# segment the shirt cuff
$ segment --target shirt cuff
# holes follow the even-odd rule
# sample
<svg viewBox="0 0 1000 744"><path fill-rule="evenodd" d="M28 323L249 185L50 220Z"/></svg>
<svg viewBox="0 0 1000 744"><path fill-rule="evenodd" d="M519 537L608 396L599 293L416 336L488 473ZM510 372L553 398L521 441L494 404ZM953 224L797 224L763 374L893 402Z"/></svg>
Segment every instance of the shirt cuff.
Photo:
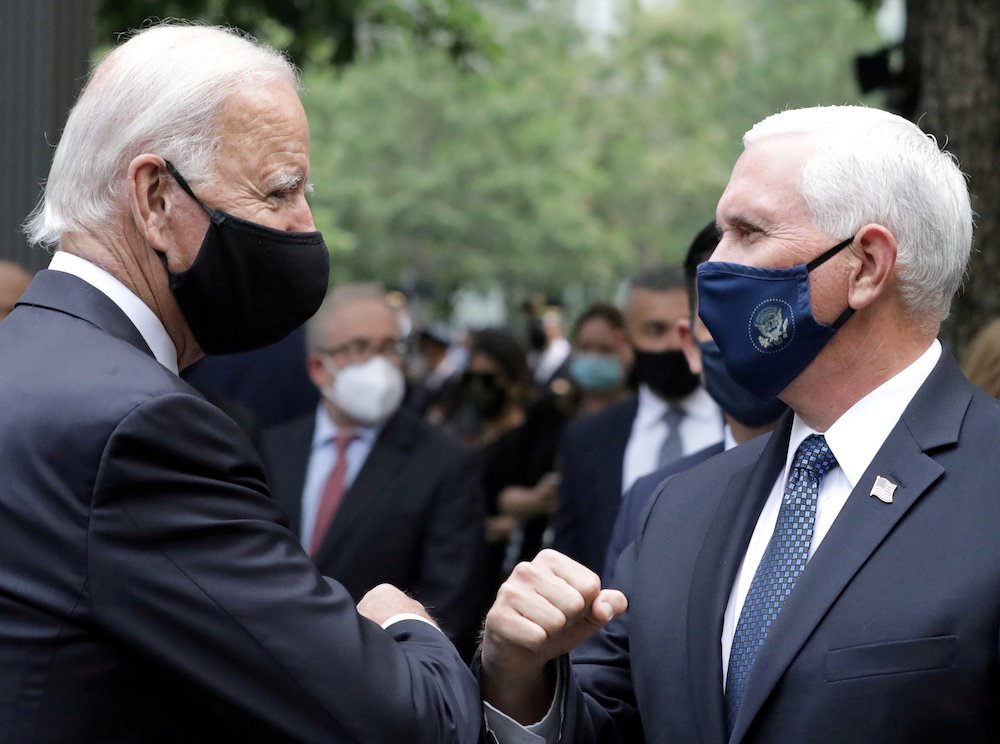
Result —
<svg viewBox="0 0 1000 744"><path fill-rule="evenodd" d="M380 625L384 630L394 624L406 620L416 620L427 624L441 632L439 627L435 623L420 615L413 613L399 613L390 617Z"/></svg>
<svg viewBox="0 0 1000 744"><path fill-rule="evenodd" d="M559 740L564 714L564 705L566 684L565 663L561 658L556 664L555 690L552 701L546 713L540 721L527 726L520 724L487 702L483 702L488 733L493 734L498 744L556 744Z"/></svg>

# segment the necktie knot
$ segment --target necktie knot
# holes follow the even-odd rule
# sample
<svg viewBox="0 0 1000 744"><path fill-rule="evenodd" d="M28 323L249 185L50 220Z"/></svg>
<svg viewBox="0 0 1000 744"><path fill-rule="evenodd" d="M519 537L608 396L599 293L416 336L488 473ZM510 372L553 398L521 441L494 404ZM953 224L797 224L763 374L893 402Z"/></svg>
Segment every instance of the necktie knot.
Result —
<svg viewBox="0 0 1000 744"><path fill-rule="evenodd" d="M798 448L793 459L792 468L808 471L817 481L823 478L830 468L837 462L823 435L814 434L806 438Z"/></svg>
<svg viewBox="0 0 1000 744"><path fill-rule="evenodd" d="M345 430L337 432L333 439L333 443L339 459L345 455L346 451L350 444L357 436L353 431Z"/></svg>

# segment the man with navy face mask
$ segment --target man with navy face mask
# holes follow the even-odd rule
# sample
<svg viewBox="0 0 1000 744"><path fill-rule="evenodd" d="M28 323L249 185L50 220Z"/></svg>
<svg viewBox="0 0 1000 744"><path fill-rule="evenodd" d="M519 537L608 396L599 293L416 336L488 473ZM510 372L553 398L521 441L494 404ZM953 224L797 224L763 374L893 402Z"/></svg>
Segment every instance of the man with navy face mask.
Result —
<svg viewBox="0 0 1000 744"><path fill-rule="evenodd" d="M726 423L725 440L698 451L638 479L623 496L622 504L615 521L601 576L605 584L611 583L618 557L634 539L641 516L658 488L668 477L684 471L717 454L771 431L787 407L779 398L762 399L734 381L727 370L722 354L701 319L697 317L698 303L696 284L698 267L710 258L719 242L719 232L714 220L700 231L689 247L684 263L684 271L690 299L690 318L679 321L678 332L682 348L692 371L700 373L705 389L722 410Z"/></svg>
<svg viewBox="0 0 1000 744"><path fill-rule="evenodd" d="M240 427L177 376L205 352L250 351L281 338L306 321L323 299L329 275L328 254L305 197L309 184L309 134L296 71L282 55L234 30L170 23L144 29L110 52L94 71L68 118L40 204L27 225L30 241L57 249L47 270L39 272L0 329L0 458L3 474L0 508L0 740L15 742L329 742L471 742L480 731L478 696L469 670L422 605L391 586L377 587L357 604L342 585L321 575L270 498L262 464Z"/></svg>
<svg viewBox="0 0 1000 744"><path fill-rule="evenodd" d="M966 181L953 159L912 123L881 111L854 106L782 111L752 128L715 214L723 236L710 261L699 268L699 310L733 378L761 397L776 393L791 409L771 435L722 453L664 483L607 588L590 572L551 550L515 570L487 618L479 670L490 724L502 742L558 739L576 742L927 742L996 742L999 735L1000 543L994 538L1000 513L1000 468L990 442L1000 428L1000 405L970 385L936 335L962 278L971 248L972 218Z"/></svg>

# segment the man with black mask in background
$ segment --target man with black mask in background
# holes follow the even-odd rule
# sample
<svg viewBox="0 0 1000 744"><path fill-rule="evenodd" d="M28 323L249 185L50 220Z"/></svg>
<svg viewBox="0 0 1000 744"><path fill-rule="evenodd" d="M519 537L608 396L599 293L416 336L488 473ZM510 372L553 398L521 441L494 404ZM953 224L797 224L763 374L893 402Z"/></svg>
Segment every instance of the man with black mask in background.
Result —
<svg viewBox="0 0 1000 744"><path fill-rule="evenodd" d="M560 450L561 470L559 506L554 523L553 547L598 572L601 568L623 493L641 476L723 440L724 424L721 410L700 384L699 376L691 372L681 347L678 324L689 315L688 293L681 268L663 265L644 270L632 278L626 310L626 327L634 353L634 373L640 386L637 396L614 405L598 414L577 419L566 428Z"/></svg>

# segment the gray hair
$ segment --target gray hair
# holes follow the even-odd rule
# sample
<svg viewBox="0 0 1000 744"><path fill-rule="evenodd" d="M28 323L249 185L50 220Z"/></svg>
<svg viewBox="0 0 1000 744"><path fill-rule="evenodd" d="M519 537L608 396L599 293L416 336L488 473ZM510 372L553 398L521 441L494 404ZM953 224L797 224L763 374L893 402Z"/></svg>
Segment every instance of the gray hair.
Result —
<svg viewBox="0 0 1000 744"><path fill-rule="evenodd" d="M744 148L769 135L803 133L814 137L817 150L806 159L799 188L817 228L838 238L848 238L867 223L880 224L892 232L897 242L896 270L902 297L909 311L935 325L949 314L951 300L962 284L972 245L973 217L966 180L954 156L938 147L936 140L905 119L885 111L857 106L833 106L784 111L764 119L743 135Z"/></svg>
<svg viewBox="0 0 1000 744"><path fill-rule="evenodd" d="M154 153L174 162L192 184L211 178L220 137L217 120L227 96L281 80L300 91L299 72L282 54L234 29L169 22L141 30L111 52L95 67L70 115L55 153L43 196L25 224L25 232L30 243L53 247L66 232L104 232L115 229L120 220L127 168L132 160L143 153Z"/></svg>
<svg viewBox="0 0 1000 744"><path fill-rule="evenodd" d="M386 293L384 288L380 283L361 283L345 284L335 287L327 294L318 310L307 323L305 330L307 351L319 351L325 348L331 319L338 308L364 300L374 300L385 306L395 320L396 314L386 298Z"/></svg>

